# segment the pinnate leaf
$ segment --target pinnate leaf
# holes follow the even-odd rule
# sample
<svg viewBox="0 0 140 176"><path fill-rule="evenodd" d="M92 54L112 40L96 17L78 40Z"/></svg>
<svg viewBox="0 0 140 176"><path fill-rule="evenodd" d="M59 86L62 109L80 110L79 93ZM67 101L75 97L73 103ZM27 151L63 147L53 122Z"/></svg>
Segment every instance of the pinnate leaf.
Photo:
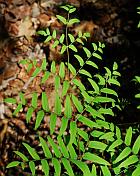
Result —
<svg viewBox="0 0 140 176"><path fill-rule="evenodd" d="M67 22L66 19L62 16L58 15L56 15L57 19L58 19L64 24L68 23Z"/></svg>
<svg viewBox="0 0 140 176"><path fill-rule="evenodd" d="M37 130L37 129L40 125L44 117L44 112L45 111L41 110L37 112L37 115L35 125L35 130Z"/></svg>
<svg viewBox="0 0 140 176"><path fill-rule="evenodd" d="M19 165L21 163L18 161L12 161L14 162L10 162L6 167L7 168L15 167Z"/></svg>
<svg viewBox="0 0 140 176"><path fill-rule="evenodd" d="M110 163L104 159L92 153L88 152L86 152L83 157L83 159L93 161L91 162L97 163L101 165L101 164L106 165L110 165Z"/></svg>
<svg viewBox="0 0 140 176"><path fill-rule="evenodd" d="M38 160L40 160L40 158L36 151L36 150L26 143L22 142L24 143L22 143L29 153L33 159Z"/></svg>
<svg viewBox="0 0 140 176"><path fill-rule="evenodd" d="M43 171L44 172L45 176L49 176L49 166L47 160L43 159L42 161L41 159L41 163Z"/></svg>

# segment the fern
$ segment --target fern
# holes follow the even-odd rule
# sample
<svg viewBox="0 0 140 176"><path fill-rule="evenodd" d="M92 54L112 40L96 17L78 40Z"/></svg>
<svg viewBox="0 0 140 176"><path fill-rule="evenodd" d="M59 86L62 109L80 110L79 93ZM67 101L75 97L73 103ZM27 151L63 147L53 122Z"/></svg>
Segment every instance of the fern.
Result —
<svg viewBox="0 0 140 176"><path fill-rule="evenodd" d="M57 63L52 60L50 71L46 71L47 64L46 59L42 59L41 67L29 60L22 61L21 64L28 65L27 72L34 66L35 68L31 76L33 79L42 73L40 84L45 84L48 79L52 76L54 77L55 97L54 109L50 109L47 95L44 90L41 94L41 107L38 107L38 102L40 99L36 91L32 93L31 104L28 106L24 93L19 94L20 99L19 103L15 98L8 98L4 100L7 103L17 104L17 108L12 115L20 114L20 111L23 105L27 106L26 121L29 124L35 111L36 115L34 127L37 133L38 128L40 127L45 115L49 115L50 119L49 126L49 133L45 138L39 137L39 142L38 147L41 147L42 154L30 145L24 142L22 143L29 155L27 157L23 151L14 151L19 159L8 164L7 168L15 167L20 165L24 171L27 166L33 175L37 175L37 165L42 165L41 169L45 176L51 175L53 166L55 176L65 175L74 176L79 174L85 176L93 176L101 175L106 176L117 175L121 175L121 173L130 174L133 176L138 176L140 169L139 157L140 143L140 136L137 137L133 144L133 131L132 126L128 128L125 137L121 132L119 128L112 123L108 122L107 118L114 115L113 111L115 107L120 108L118 104L119 100L115 87L120 86L118 79L121 76L118 70L118 66L116 62L114 62L112 70L104 66L105 74L100 74L98 67L97 61L102 61L103 48L106 46L100 42L98 44L92 43L93 50L91 51L85 46L89 33L82 34L80 31L76 37L69 33L69 28L74 24L79 22L79 20L75 18L71 19L70 15L77 9L70 5L60 7L68 13L67 19L61 15L57 15L58 20L65 25L65 34L62 34L59 38L57 35L58 31L48 29L38 31L38 35L42 35L46 37L44 44L53 40L53 48L60 46L60 54L67 54L67 61L61 62L57 69ZM73 53L73 58L77 60L79 64L79 68L75 68L74 64L70 64L70 53ZM56 126L57 118L61 118L61 125L57 135ZM77 43L81 45L84 54L80 55ZM95 70L96 74L92 75L87 68L90 67ZM84 75L86 81L82 82L79 78ZM77 173L76 167L78 167L79 173ZM86 83L90 85L88 89ZM61 86L62 91L59 91Z"/></svg>

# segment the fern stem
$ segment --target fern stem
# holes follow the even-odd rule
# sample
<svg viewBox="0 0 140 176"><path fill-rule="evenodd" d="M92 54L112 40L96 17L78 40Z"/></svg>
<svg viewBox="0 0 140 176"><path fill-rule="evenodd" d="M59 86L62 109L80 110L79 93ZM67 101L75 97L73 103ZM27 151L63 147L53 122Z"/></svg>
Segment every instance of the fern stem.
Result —
<svg viewBox="0 0 140 176"><path fill-rule="evenodd" d="M68 71L68 81L70 78L69 65L70 60L69 51L68 45L69 47L68 38L68 25L66 25L66 39L67 53L67 57ZM69 21L69 12L68 14L67 21Z"/></svg>

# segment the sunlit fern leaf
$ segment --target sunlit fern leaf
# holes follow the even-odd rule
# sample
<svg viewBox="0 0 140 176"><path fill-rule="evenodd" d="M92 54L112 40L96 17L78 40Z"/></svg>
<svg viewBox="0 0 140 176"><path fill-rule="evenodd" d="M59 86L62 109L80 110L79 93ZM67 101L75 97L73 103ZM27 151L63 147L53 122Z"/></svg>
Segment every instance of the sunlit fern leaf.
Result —
<svg viewBox="0 0 140 176"><path fill-rule="evenodd" d="M90 104L93 100L93 99L87 92L87 91L82 90L82 92L81 93L85 101L86 102Z"/></svg>
<svg viewBox="0 0 140 176"><path fill-rule="evenodd" d="M92 148L104 151L107 147L107 144L104 143L99 141L89 141L88 146L90 148Z"/></svg>
<svg viewBox="0 0 140 176"><path fill-rule="evenodd" d="M73 172L73 170L69 161L70 160L65 159L67 158L63 158L61 159L65 169L66 169L67 172L69 176L75 176Z"/></svg>
<svg viewBox="0 0 140 176"><path fill-rule="evenodd" d="M55 77L55 83L54 81L55 85L55 90L58 91L60 87L60 78L57 74Z"/></svg>
<svg viewBox="0 0 140 176"><path fill-rule="evenodd" d="M48 28L46 28L46 31L47 35L50 35L50 29Z"/></svg>
<svg viewBox="0 0 140 176"><path fill-rule="evenodd" d="M99 91L103 92L101 93L110 94L115 96L118 97L118 95L113 89L107 88L103 88Z"/></svg>
<svg viewBox="0 0 140 176"><path fill-rule="evenodd" d="M36 109L37 107L37 103L38 97L37 92L33 92L32 96L32 100L31 103L32 107Z"/></svg>
<svg viewBox="0 0 140 176"><path fill-rule="evenodd" d="M40 158L36 151L36 150L26 143L22 142L24 143L22 143L27 150L28 152L34 160L40 160Z"/></svg>
<svg viewBox="0 0 140 176"><path fill-rule="evenodd" d="M97 96L94 100L93 102L100 103L114 102L116 101L112 98L100 96Z"/></svg>
<svg viewBox="0 0 140 176"><path fill-rule="evenodd" d="M75 18L71 19L70 19L68 23L69 26L75 24L75 23L79 23L80 22L79 19Z"/></svg>
<svg viewBox="0 0 140 176"><path fill-rule="evenodd" d="M82 57L78 55L74 54L76 55L74 55L75 57L78 61L81 67L82 66L84 65L84 61Z"/></svg>
<svg viewBox="0 0 140 176"><path fill-rule="evenodd" d="M100 128L100 126L95 122L94 122L86 117L83 116L79 114L80 115L77 115L78 122L79 121L83 123L83 124L91 128L95 127L96 128Z"/></svg>
<svg viewBox="0 0 140 176"><path fill-rule="evenodd" d="M87 71L83 69L79 70L79 73L91 78L92 78L92 75Z"/></svg>
<svg viewBox="0 0 140 176"><path fill-rule="evenodd" d="M53 150L56 157L59 158L61 157L61 152L59 150L58 146L49 135L47 138L49 143L51 146Z"/></svg>
<svg viewBox="0 0 140 176"><path fill-rule="evenodd" d="M49 149L48 146L48 145L45 140L41 137L39 137L40 143L42 147L45 157L49 159L52 158L52 154Z"/></svg>
<svg viewBox="0 0 140 176"><path fill-rule="evenodd" d="M79 148L80 153L82 151L84 154L85 150L85 146L83 141L79 141L78 144L77 148L78 146ZM75 145L76 145L76 144L75 143Z"/></svg>
<svg viewBox="0 0 140 176"><path fill-rule="evenodd" d="M27 111L26 118L26 122L29 123L32 117L33 111L34 113L34 108L33 107L29 107Z"/></svg>
<svg viewBox="0 0 140 176"><path fill-rule="evenodd" d="M52 46L52 48L56 48L59 44L59 40L55 40Z"/></svg>
<svg viewBox="0 0 140 176"><path fill-rule="evenodd" d="M103 176L111 176L112 175L108 167L106 166L101 166L101 171L102 169Z"/></svg>
<svg viewBox="0 0 140 176"><path fill-rule="evenodd" d="M81 38L83 34L82 33L81 31L78 31L78 37Z"/></svg>
<svg viewBox="0 0 140 176"><path fill-rule="evenodd" d="M5 98L4 101L6 103L16 104L17 100L14 98Z"/></svg>
<svg viewBox="0 0 140 176"><path fill-rule="evenodd" d="M77 128L78 135L82 137L85 141L88 141L89 139L88 133L85 131L84 131L79 128Z"/></svg>
<svg viewBox="0 0 140 176"><path fill-rule="evenodd" d="M97 111L101 113L101 114L114 116L114 113L111 108L101 108Z"/></svg>
<svg viewBox="0 0 140 176"><path fill-rule="evenodd" d="M90 50L85 47L83 47L83 49L86 54L87 58L90 58L91 57L91 53Z"/></svg>
<svg viewBox="0 0 140 176"><path fill-rule="evenodd" d="M34 72L33 71L32 77L36 77L41 71L41 68L37 67Z"/></svg>
<svg viewBox="0 0 140 176"><path fill-rule="evenodd" d="M83 107L81 103L75 95L72 95L72 100L75 106L79 113L80 111L80 114L83 110Z"/></svg>
<svg viewBox="0 0 140 176"><path fill-rule="evenodd" d="M63 83L62 93L62 97L66 95L70 85L69 82L70 81L65 80Z"/></svg>
<svg viewBox="0 0 140 176"><path fill-rule="evenodd" d="M48 43L52 38L53 37L49 35L44 42L44 43Z"/></svg>
<svg viewBox="0 0 140 176"><path fill-rule="evenodd" d="M9 163L6 167L7 168L15 167L19 165L21 163L18 161L13 161Z"/></svg>
<svg viewBox="0 0 140 176"><path fill-rule="evenodd" d="M13 114L15 116L21 111L23 107L21 103L20 102L14 111Z"/></svg>
<svg viewBox="0 0 140 176"><path fill-rule="evenodd" d="M42 159L41 162L42 168L45 175L45 176L49 176L49 165L47 161L48 160Z"/></svg>
<svg viewBox="0 0 140 176"><path fill-rule="evenodd" d="M69 150L70 158L73 159L77 159L77 154L75 149L71 143L70 142L67 146L68 152Z"/></svg>
<svg viewBox="0 0 140 176"><path fill-rule="evenodd" d="M16 152L16 156L17 155L24 161L29 161L27 157L22 153L18 151L14 151L15 154Z"/></svg>
<svg viewBox="0 0 140 176"><path fill-rule="evenodd" d="M60 52L61 52L62 55L65 51L66 51L67 47L66 45L63 45Z"/></svg>
<svg viewBox="0 0 140 176"><path fill-rule="evenodd" d="M54 133L56 125L57 117L58 116L54 113L51 113L50 120L50 134L52 135Z"/></svg>
<svg viewBox="0 0 140 176"><path fill-rule="evenodd" d="M45 57L42 62L41 69L44 71L46 71L47 62Z"/></svg>
<svg viewBox="0 0 140 176"><path fill-rule="evenodd" d="M72 144L75 140L77 133L77 125L75 121L71 121L70 124L70 139L69 144Z"/></svg>
<svg viewBox="0 0 140 176"><path fill-rule="evenodd" d="M123 143L123 140L122 139L118 139L116 140L111 144L107 150L109 152L110 151L114 151L114 149Z"/></svg>
<svg viewBox="0 0 140 176"><path fill-rule="evenodd" d="M103 85L103 87L106 83L105 78L102 76L98 74L94 75L95 78L96 76L99 80L98 85Z"/></svg>
<svg viewBox="0 0 140 176"><path fill-rule="evenodd" d="M104 132L96 130L94 130L90 133L91 135L92 136L96 138L97 137L98 138L104 134Z"/></svg>
<svg viewBox="0 0 140 176"><path fill-rule="evenodd" d="M55 29L54 28L52 35L53 39L55 39L57 35L57 33Z"/></svg>
<svg viewBox="0 0 140 176"><path fill-rule="evenodd" d="M79 160L77 160L71 159L72 163L73 163L83 172L83 176L92 176L92 175L89 168L87 164Z"/></svg>
<svg viewBox="0 0 140 176"><path fill-rule="evenodd" d="M89 105L86 107L86 111L90 113L94 119L95 118L98 117L104 120L104 118L101 113L90 106Z"/></svg>
<svg viewBox="0 0 140 176"><path fill-rule="evenodd" d="M95 176L97 176L97 172L95 164L92 164L92 169L91 174Z"/></svg>
<svg viewBox="0 0 140 176"><path fill-rule="evenodd" d="M60 8L65 9L63 10L69 11L69 7L65 6L60 6Z"/></svg>
<svg viewBox="0 0 140 176"><path fill-rule="evenodd" d="M78 86L81 91L86 90L86 89L83 83L77 79L73 79L72 82L77 86Z"/></svg>
<svg viewBox="0 0 140 176"><path fill-rule="evenodd" d="M86 65L87 64L93 67L94 68L98 69L98 65L96 64L92 61L86 61Z"/></svg>
<svg viewBox="0 0 140 176"><path fill-rule="evenodd" d="M58 94L59 93L56 93L55 98L55 106L54 111L57 115L61 115L61 100Z"/></svg>
<svg viewBox="0 0 140 176"><path fill-rule="evenodd" d="M57 139L62 155L66 158L69 158L69 155L68 150L61 136L58 136Z"/></svg>
<svg viewBox="0 0 140 176"><path fill-rule="evenodd" d="M22 105L26 105L26 101L24 93L20 92L19 94L20 100Z"/></svg>
<svg viewBox="0 0 140 176"><path fill-rule="evenodd" d="M138 176L140 172L140 164L136 165L136 167L132 174L132 176Z"/></svg>
<svg viewBox="0 0 140 176"><path fill-rule="evenodd" d="M101 138L98 139L101 139L109 141L114 141L114 133L112 132L108 132L106 133L99 137Z"/></svg>
<svg viewBox="0 0 140 176"><path fill-rule="evenodd" d="M67 66L68 64L68 68L73 75L75 76L77 72L76 73L76 69L71 65L73 64L68 63Z"/></svg>
<svg viewBox="0 0 140 176"><path fill-rule="evenodd" d="M45 36L47 36L47 33L43 30L39 30L38 32L37 30L37 34Z"/></svg>
<svg viewBox="0 0 140 176"><path fill-rule="evenodd" d="M129 127L127 131L125 136L125 140L124 143L128 146L132 145L131 144L132 136L132 127Z"/></svg>
<svg viewBox="0 0 140 176"><path fill-rule="evenodd" d="M50 75L50 72L48 71L46 71L43 76L41 82L43 84L46 82Z"/></svg>
<svg viewBox="0 0 140 176"><path fill-rule="evenodd" d="M100 127L101 129L103 127L105 129L110 129L109 123L106 121L97 119L96 122ZM112 132L112 134L113 134L113 133Z"/></svg>
<svg viewBox="0 0 140 176"><path fill-rule="evenodd" d="M69 95L66 96L65 107L64 114L66 118L71 118L72 116L72 112L71 101Z"/></svg>
<svg viewBox="0 0 140 176"><path fill-rule="evenodd" d="M88 152L86 152L85 154L84 152L83 158L84 160L88 160L101 165L110 165L110 163L104 159L92 153Z"/></svg>
<svg viewBox="0 0 140 176"><path fill-rule="evenodd" d="M76 11L76 8L73 8L69 10L69 12L70 14Z"/></svg>
<svg viewBox="0 0 140 176"><path fill-rule="evenodd" d="M56 158L52 158L52 163L54 167L55 171L55 176L60 176L61 174L61 166L60 161Z"/></svg>
<svg viewBox="0 0 140 176"><path fill-rule="evenodd" d="M68 118L64 117L62 117L60 131L59 132L59 136L62 136L66 130L68 125Z"/></svg>
<svg viewBox="0 0 140 176"><path fill-rule="evenodd" d="M47 97L46 92L42 92L42 98L41 96L42 100L41 98L42 106L42 107L44 111L49 112L50 111L49 108L48 98Z"/></svg>
<svg viewBox="0 0 140 176"><path fill-rule="evenodd" d="M79 38L77 38L76 41L77 42L83 45L84 45L84 42Z"/></svg>
<svg viewBox="0 0 140 176"><path fill-rule="evenodd" d="M98 54L94 52L92 55L93 55L93 57L97 58L101 60L102 60L102 57Z"/></svg>
<svg viewBox="0 0 140 176"><path fill-rule="evenodd" d="M32 175L32 176L36 176L35 175L36 170L34 161L30 161L29 163L29 167L31 171Z"/></svg>
<svg viewBox="0 0 140 176"><path fill-rule="evenodd" d="M110 84L113 84L119 86L120 86L120 83L115 79L111 78L106 81Z"/></svg>
<svg viewBox="0 0 140 176"><path fill-rule="evenodd" d="M129 147L127 147L122 150L122 151L114 161L113 164L115 164L122 160L130 155L131 151L131 148Z"/></svg>
<svg viewBox="0 0 140 176"><path fill-rule="evenodd" d="M73 35L69 33L68 35L71 43L72 43L76 40L75 39Z"/></svg>
<svg viewBox="0 0 140 176"><path fill-rule="evenodd" d="M67 22L66 19L62 16L58 15L56 15L57 19L58 19L64 24L68 23Z"/></svg>
<svg viewBox="0 0 140 176"><path fill-rule="evenodd" d="M102 48L98 48L98 50L102 55L103 53L103 52Z"/></svg>
<svg viewBox="0 0 140 176"><path fill-rule="evenodd" d="M122 162L121 163L119 166L119 168L123 168L121 167L125 168L128 168L128 166L132 165L138 162L139 160L137 156L136 155L132 155L128 157L127 156L126 160L125 160Z"/></svg>
<svg viewBox="0 0 140 176"><path fill-rule="evenodd" d="M41 110L37 112L37 115L35 125L35 130L37 130L39 128L42 121L44 117L44 115L45 115L43 110Z"/></svg>
<svg viewBox="0 0 140 176"><path fill-rule="evenodd" d="M96 43L92 43L92 45L94 49L95 52L98 48Z"/></svg>
<svg viewBox="0 0 140 176"><path fill-rule="evenodd" d="M59 72L59 76L63 79L65 76L65 66L64 62L61 62Z"/></svg>
<svg viewBox="0 0 140 176"><path fill-rule="evenodd" d="M140 149L140 134L135 141L132 148L132 152L135 154L138 154Z"/></svg>
<svg viewBox="0 0 140 176"><path fill-rule="evenodd" d="M99 87L95 81L93 79L89 78L88 79L88 80L90 83L95 92L95 93L99 94Z"/></svg>
<svg viewBox="0 0 140 176"><path fill-rule="evenodd" d="M119 127L116 126L116 135L117 139L121 139L122 137L121 136L121 132L119 128Z"/></svg>
<svg viewBox="0 0 140 176"><path fill-rule="evenodd" d="M53 37L49 35L44 42L44 43L48 43L52 38Z"/></svg>
<svg viewBox="0 0 140 176"><path fill-rule="evenodd" d="M72 44L71 44L68 46L72 51L77 52L78 52L77 48Z"/></svg>
<svg viewBox="0 0 140 176"><path fill-rule="evenodd" d="M52 61L51 66L51 72L54 73L56 72L56 68L55 61Z"/></svg>
<svg viewBox="0 0 140 176"><path fill-rule="evenodd" d="M62 44L63 43L65 38L65 34L62 34L59 39L59 42Z"/></svg>

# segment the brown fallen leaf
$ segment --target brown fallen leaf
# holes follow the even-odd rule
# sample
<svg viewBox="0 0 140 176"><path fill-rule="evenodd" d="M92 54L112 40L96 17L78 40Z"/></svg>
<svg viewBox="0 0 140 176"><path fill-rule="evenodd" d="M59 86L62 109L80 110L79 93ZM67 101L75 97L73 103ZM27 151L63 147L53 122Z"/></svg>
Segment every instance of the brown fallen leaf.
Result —
<svg viewBox="0 0 140 176"><path fill-rule="evenodd" d="M77 34L78 34L79 31L83 32L81 33L88 32L92 35L90 36L94 36L94 30L99 28L99 26L94 23L92 22L94 21L83 21L73 29L76 35Z"/></svg>
<svg viewBox="0 0 140 176"><path fill-rule="evenodd" d="M30 41L31 40L31 36L34 35L35 35L36 31L33 27L33 25L30 17L28 17L23 20L21 22L18 28L18 37L23 36L24 36Z"/></svg>

